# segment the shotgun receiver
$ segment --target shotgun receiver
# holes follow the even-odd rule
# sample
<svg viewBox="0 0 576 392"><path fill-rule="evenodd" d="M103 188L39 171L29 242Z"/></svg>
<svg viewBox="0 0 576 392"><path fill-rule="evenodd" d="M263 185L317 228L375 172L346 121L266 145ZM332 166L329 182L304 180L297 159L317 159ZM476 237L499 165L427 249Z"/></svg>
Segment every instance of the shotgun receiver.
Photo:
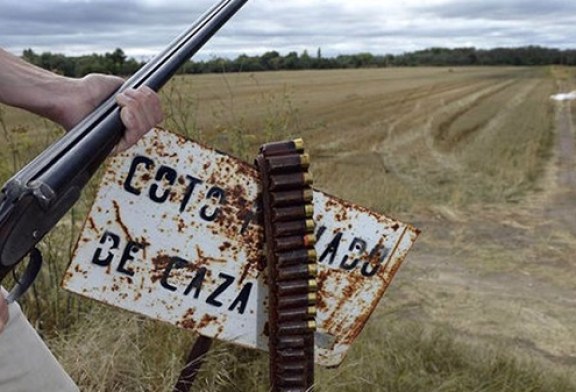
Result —
<svg viewBox="0 0 576 392"><path fill-rule="evenodd" d="M81 191L121 138L124 128L120 116L120 109L111 95L82 121L18 172L5 184L0 192L0 283L26 255L30 256L26 269L5 300L12 302L25 292L33 282L41 266L42 256L35 246L57 223L79 198ZM193 55L245 4L247 0L221 0L178 37L123 84L115 94L129 88L136 88L145 85L157 92L171 78L181 65Z"/></svg>

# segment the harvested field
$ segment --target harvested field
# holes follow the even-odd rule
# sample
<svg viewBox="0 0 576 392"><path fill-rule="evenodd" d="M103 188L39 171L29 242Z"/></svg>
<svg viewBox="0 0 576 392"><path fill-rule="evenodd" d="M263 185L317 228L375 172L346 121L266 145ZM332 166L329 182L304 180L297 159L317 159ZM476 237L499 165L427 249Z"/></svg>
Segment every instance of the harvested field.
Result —
<svg viewBox="0 0 576 392"><path fill-rule="evenodd" d="M574 104L549 100L551 94L576 90L576 71L568 68L472 67L315 71L186 76L175 78L162 93L168 117L165 126L251 161L262 142L296 136L304 137L310 151L317 188L417 225L424 232L341 370L318 370L323 391L575 391L576 341L574 304L576 296L576 183L574 153ZM91 190L71 215L46 242L52 262L36 287L47 296L31 295L23 304L74 378L88 391L169 390L192 338L185 333L71 297L55 288L53 274L61 273L90 200ZM266 391L266 359L261 355L218 345L197 387L199 391ZM51 124L15 110L2 108L0 127L0 175L2 180L46 146L57 132ZM99 369L94 375L86 369Z"/></svg>
<svg viewBox="0 0 576 392"><path fill-rule="evenodd" d="M548 69L511 68L416 68L336 71L278 72L261 74L215 75L199 76L172 84L175 90L179 83L194 91L195 113L194 124L188 124L215 144L219 144L218 131L229 129L232 123L249 136L251 150L264 138L303 134L312 147L315 174L320 188L382 211L395 212L438 203L462 205L473 202L500 202L514 199L533 186L542 169L552 138L552 107L548 98L556 89ZM276 126L274 132L266 134L271 124Z"/></svg>

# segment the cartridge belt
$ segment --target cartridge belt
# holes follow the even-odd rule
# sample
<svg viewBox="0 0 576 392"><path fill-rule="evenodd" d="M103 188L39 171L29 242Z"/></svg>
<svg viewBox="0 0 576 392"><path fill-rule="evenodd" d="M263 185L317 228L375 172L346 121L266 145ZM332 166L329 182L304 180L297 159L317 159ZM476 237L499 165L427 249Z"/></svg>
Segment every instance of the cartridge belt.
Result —
<svg viewBox="0 0 576 392"><path fill-rule="evenodd" d="M312 175L308 172L309 164L309 156L305 154L302 138L291 141L263 144L256 160L262 182L262 196L269 293L269 320L268 324L269 340L271 391L276 392L303 392L310 391L314 383L314 340L317 286L316 280L317 268L316 259L312 196Z"/></svg>

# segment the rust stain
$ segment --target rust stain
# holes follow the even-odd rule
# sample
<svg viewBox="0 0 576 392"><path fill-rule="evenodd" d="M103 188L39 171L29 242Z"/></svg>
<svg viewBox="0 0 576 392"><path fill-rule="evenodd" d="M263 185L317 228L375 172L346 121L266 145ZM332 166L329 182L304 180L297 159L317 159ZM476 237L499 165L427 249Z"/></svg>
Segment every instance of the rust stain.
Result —
<svg viewBox="0 0 576 392"><path fill-rule="evenodd" d="M325 285L327 277L328 277L329 273L328 269L323 269L325 270L320 270L316 279L318 286L318 292L317 301L316 305L319 311L325 312L328 308L325 300L326 294L326 289Z"/></svg>
<svg viewBox="0 0 576 392"><path fill-rule="evenodd" d="M172 191L169 194L169 201L173 203L179 201L179 196L176 192Z"/></svg>
<svg viewBox="0 0 576 392"><path fill-rule="evenodd" d="M243 266L241 275L239 280L237 284L239 286L241 286L248 275L249 272L251 268L254 264L253 262L248 262Z"/></svg>
<svg viewBox="0 0 576 392"><path fill-rule="evenodd" d="M112 201L115 211L116 222L119 224L122 230L126 236L130 241L133 241L132 237L127 226L123 223L120 213L120 208L116 200L112 200Z"/></svg>
<svg viewBox="0 0 576 392"><path fill-rule="evenodd" d="M223 259L220 259L208 257L204 255L204 253L201 248L197 245L196 248L197 258L195 264L194 262L195 268L203 267L201 266L206 266L208 267L214 263L220 263L225 264L227 260Z"/></svg>
<svg viewBox="0 0 576 392"><path fill-rule="evenodd" d="M219 250L222 252L224 252L232 248L232 244L228 241L225 241L220 245Z"/></svg>
<svg viewBox="0 0 576 392"><path fill-rule="evenodd" d="M151 281L154 283L158 282L162 278L164 271L171 262L171 257L163 254L162 254L152 259L152 268L150 276Z"/></svg>
<svg viewBox="0 0 576 392"><path fill-rule="evenodd" d="M195 318L194 320L194 316L196 309L197 308L192 307L188 309L187 310L181 320L177 322L177 325L185 329L195 329L197 324Z"/></svg>
<svg viewBox="0 0 576 392"><path fill-rule="evenodd" d="M220 325L217 330L216 334L214 335L214 339L218 339L223 332L224 330L224 326L222 325Z"/></svg>
<svg viewBox="0 0 576 392"><path fill-rule="evenodd" d="M378 273L379 276L383 277L383 280L386 282L387 286L391 281L394 275L393 273L391 276L388 272L390 262L394 261L393 260L393 256L397 253L399 247L402 242L404 237L408 231L406 227L396 241L387 258L382 264ZM398 269L402 262L403 258L402 256L399 260L394 260L395 264L391 267Z"/></svg>
<svg viewBox="0 0 576 392"><path fill-rule="evenodd" d="M186 224L182 218L179 218L178 221L178 228L177 228L180 233L184 231L185 228L186 230Z"/></svg>
<svg viewBox="0 0 576 392"><path fill-rule="evenodd" d="M217 317L206 314L205 314L200 321L198 325L198 329L201 329L206 327L217 320Z"/></svg>
<svg viewBox="0 0 576 392"><path fill-rule="evenodd" d="M90 226L94 231L95 229L96 231L97 227L94 221L92 216L89 216L88 218L88 222Z"/></svg>
<svg viewBox="0 0 576 392"><path fill-rule="evenodd" d="M64 274L63 280L62 278L62 283L61 285L65 287L66 286L69 284L70 280L74 278L74 274L72 272L68 271Z"/></svg>

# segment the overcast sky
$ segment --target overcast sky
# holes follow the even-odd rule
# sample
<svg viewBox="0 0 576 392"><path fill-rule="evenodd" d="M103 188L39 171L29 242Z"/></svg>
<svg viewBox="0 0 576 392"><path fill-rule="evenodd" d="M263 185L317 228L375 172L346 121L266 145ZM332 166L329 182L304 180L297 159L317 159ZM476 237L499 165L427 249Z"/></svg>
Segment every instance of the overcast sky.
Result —
<svg viewBox="0 0 576 392"><path fill-rule="evenodd" d="M508 46L538 45L561 48L576 48L576 0L308 0L249 0L242 10L207 44L198 57L206 59L215 56L235 57L240 54L260 54L269 50L277 50L283 54L293 51L301 52L305 49L314 54L319 47L325 56L330 56L368 51L375 54L400 53L435 46L450 47L473 46L481 48ZM215 0L0 0L0 46L18 54L27 47L39 52L48 51L73 55L97 52L102 53L120 47L130 56L145 59L156 53L213 4Z"/></svg>

